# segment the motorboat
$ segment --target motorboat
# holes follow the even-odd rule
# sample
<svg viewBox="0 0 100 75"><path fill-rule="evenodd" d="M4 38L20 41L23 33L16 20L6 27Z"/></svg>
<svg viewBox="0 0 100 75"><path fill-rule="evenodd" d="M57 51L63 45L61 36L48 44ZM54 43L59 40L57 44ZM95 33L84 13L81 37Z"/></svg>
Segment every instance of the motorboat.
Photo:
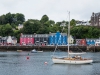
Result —
<svg viewBox="0 0 100 75"><path fill-rule="evenodd" d="M38 50L35 49L31 50L31 53L37 53L37 51Z"/></svg>
<svg viewBox="0 0 100 75"><path fill-rule="evenodd" d="M31 53L43 52L44 51L37 51L36 49L32 49L34 50L31 50Z"/></svg>

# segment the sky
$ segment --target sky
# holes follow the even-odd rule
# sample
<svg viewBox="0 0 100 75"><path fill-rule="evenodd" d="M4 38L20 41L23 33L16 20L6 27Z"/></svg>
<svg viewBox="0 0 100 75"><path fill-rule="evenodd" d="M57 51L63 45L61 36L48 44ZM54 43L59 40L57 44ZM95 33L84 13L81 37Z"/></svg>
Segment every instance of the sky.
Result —
<svg viewBox="0 0 100 75"><path fill-rule="evenodd" d="M10 12L11 14L16 13L14 14L19 13L25 14L24 15L26 20L31 19L36 19L40 20L41 19L43 15L47 15L49 18L49 20L54 20L56 22L60 22L64 20L66 21L66 20L68 21L69 20L68 15L69 10L70 12L70 20L73 19L83 21L81 20L88 21L89 21L91 16L93 12L96 13L100 12L100 0L0 0L0 16L4 14L6 14Z"/></svg>

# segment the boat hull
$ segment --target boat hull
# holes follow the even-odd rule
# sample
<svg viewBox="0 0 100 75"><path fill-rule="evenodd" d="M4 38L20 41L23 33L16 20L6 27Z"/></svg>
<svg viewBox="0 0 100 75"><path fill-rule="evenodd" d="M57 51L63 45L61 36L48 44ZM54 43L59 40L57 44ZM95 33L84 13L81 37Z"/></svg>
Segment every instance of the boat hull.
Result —
<svg viewBox="0 0 100 75"><path fill-rule="evenodd" d="M31 51L31 53L37 53L37 51Z"/></svg>
<svg viewBox="0 0 100 75"><path fill-rule="evenodd" d="M36 53L38 52L34 49L30 52L32 53Z"/></svg>
<svg viewBox="0 0 100 75"><path fill-rule="evenodd" d="M31 53L36 53L39 52L37 53L42 52L44 51L40 51L32 50Z"/></svg>
<svg viewBox="0 0 100 75"><path fill-rule="evenodd" d="M90 59L86 60L71 60L61 59L57 58L59 59L55 58L52 58L53 63L58 64L56 63L61 64L61 63L72 64L89 64L93 62L94 61Z"/></svg>

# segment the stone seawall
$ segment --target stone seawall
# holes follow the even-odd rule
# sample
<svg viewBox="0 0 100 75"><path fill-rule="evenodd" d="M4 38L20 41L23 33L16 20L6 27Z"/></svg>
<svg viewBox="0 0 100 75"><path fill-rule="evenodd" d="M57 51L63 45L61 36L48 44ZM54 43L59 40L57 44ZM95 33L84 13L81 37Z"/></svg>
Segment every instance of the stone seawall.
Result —
<svg viewBox="0 0 100 75"><path fill-rule="evenodd" d="M55 46L0 46L0 51L14 51L19 50L28 51L32 51L30 50L35 49L41 51L41 50L46 51L54 51L55 50ZM83 51L90 51L95 52L100 51L100 46L71 46L69 47L71 51L81 50L80 51L82 50ZM68 49L68 47L66 46L58 46L57 48L62 51L67 51Z"/></svg>

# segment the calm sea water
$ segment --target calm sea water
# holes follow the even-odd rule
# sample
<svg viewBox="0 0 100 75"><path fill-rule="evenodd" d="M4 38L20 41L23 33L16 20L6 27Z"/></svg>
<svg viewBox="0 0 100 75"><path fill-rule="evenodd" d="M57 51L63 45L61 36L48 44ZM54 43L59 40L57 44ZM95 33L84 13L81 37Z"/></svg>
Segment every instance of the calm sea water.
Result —
<svg viewBox="0 0 100 75"><path fill-rule="evenodd" d="M60 64L53 64L53 63L51 59L51 55L52 57L53 52L48 52L38 53L22 52L0 52L0 75L100 75L100 55L99 51L98 53L87 53L85 57L92 58L94 61L94 63L90 64L80 65ZM58 53L58 55L66 55L66 53L65 52L62 52ZM29 57L29 59L26 58ZM44 63L47 62L47 64Z"/></svg>

